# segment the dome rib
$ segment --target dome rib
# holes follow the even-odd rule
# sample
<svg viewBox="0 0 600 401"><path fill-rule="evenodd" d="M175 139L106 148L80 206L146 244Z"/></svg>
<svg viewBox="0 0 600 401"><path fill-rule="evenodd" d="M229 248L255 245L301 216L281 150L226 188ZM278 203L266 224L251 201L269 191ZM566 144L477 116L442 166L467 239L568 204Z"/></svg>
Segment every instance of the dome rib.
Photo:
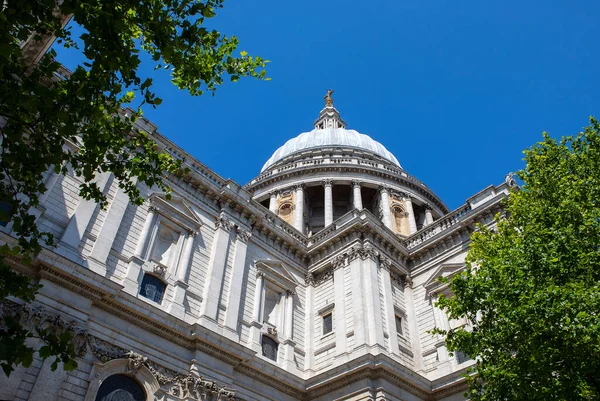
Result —
<svg viewBox="0 0 600 401"><path fill-rule="evenodd" d="M279 161L295 153L325 146L330 146L351 147L366 150L379 156L402 168L395 156L390 152L380 143L374 140L365 134L361 134L354 130L348 130L344 128L326 128L324 129L315 129L309 132L302 133L298 136L287 141L284 145L277 149L261 169L261 173Z"/></svg>

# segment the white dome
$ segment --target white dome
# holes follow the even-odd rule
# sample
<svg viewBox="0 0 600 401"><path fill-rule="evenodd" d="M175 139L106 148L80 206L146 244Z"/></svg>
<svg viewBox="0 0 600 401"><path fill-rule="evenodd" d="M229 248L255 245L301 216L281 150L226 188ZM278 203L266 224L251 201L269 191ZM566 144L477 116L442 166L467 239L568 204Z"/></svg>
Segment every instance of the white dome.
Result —
<svg viewBox="0 0 600 401"><path fill-rule="evenodd" d="M264 165L260 172L262 172L277 162L292 154L301 151L328 146L351 147L369 151L391 162L399 167L401 167L395 156L386 149L383 145L369 137L354 130L348 130L344 128L327 128L323 129L315 129L309 132L305 132L294 138L289 140L274 153Z"/></svg>

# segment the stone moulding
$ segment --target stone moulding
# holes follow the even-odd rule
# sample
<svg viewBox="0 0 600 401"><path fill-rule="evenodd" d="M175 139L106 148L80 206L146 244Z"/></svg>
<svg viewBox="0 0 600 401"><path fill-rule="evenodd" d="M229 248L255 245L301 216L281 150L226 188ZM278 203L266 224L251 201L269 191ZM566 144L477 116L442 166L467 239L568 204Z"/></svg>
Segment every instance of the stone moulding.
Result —
<svg viewBox="0 0 600 401"><path fill-rule="evenodd" d="M111 344L106 341L93 336L89 336L89 341L91 352L97 359L106 364L108 362L115 360L122 360L126 361L124 374L134 375L143 368L147 369L157 382L159 387L154 392L160 391L186 400L217 401L236 400L235 390L220 385L214 381L206 379L192 371L187 374L181 374L161 366L142 355Z"/></svg>

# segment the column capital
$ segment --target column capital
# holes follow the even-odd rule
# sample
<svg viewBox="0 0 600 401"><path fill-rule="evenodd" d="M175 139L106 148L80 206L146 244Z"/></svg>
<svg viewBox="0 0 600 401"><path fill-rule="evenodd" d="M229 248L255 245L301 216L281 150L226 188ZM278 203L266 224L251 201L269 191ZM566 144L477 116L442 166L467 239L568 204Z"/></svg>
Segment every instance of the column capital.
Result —
<svg viewBox="0 0 600 401"><path fill-rule="evenodd" d="M352 180L351 183L353 187L361 187L363 183L362 181L356 180Z"/></svg>
<svg viewBox="0 0 600 401"><path fill-rule="evenodd" d="M243 242L247 243L252 235L251 232L250 232L239 227L237 227L236 230L237 238Z"/></svg>
<svg viewBox="0 0 600 401"><path fill-rule="evenodd" d="M391 188L387 186L381 185L379 187L378 185L378 190L381 194L382 193L390 194L391 190Z"/></svg>
<svg viewBox="0 0 600 401"><path fill-rule="evenodd" d="M341 267L344 267L346 263L346 257L343 255L339 255L332 260L332 265L334 270L335 270Z"/></svg>
<svg viewBox="0 0 600 401"><path fill-rule="evenodd" d="M295 184L291 187L296 191L304 190L306 187L307 186L303 183L299 183L301 184Z"/></svg>
<svg viewBox="0 0 600 401"><path fill-rule="evenodd" d="M215 228L218 229L222 228L224 230L228 232L233 228L233 225L229 220L226 215L222 212L215 220Z"/></svg>
<svg viewBox="0 0 600 401"><path fill-rule="evenodd" d="M385 269L389 271L392 263L391 259L385 256L380 256L380 266Z"/></svg>
<svg viewBox="0 0 600 401"><path fill-rule="evenodd" d="M306 285L314 285L315 283L315 279L313 274L309 272L305 276L305 281Z"/></svg>
<svg viewBox="0 0 600 401"><path fill-rule="evenodd" d="M323 179L322 181L322 185L325 187L332 187L333 183L331 179Z"/></svg>
<svg viewBox="0 0 600 401"><path fill-rule="evenodd" d="M273 191L269 191L269 195L272 199L274 197L276 198L278 196L279 192L279 190L271 190Z"/></svg>

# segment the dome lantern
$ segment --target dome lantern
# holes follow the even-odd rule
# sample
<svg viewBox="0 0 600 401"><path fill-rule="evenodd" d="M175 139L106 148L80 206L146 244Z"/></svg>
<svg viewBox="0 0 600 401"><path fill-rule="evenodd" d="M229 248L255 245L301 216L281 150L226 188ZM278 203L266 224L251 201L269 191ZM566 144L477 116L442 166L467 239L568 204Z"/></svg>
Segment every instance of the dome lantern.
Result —
<svg viewBox="0 0 600 401"><path fill-rule="evenodd" d="M329 89L324 97L325 101L325 107L321 111L318 118L314 123L315 129L338 128L346 129L346 124L341 117L339 113L335 107L333 107L333 99L331 96L334 92L333 90Z"/></svg>

